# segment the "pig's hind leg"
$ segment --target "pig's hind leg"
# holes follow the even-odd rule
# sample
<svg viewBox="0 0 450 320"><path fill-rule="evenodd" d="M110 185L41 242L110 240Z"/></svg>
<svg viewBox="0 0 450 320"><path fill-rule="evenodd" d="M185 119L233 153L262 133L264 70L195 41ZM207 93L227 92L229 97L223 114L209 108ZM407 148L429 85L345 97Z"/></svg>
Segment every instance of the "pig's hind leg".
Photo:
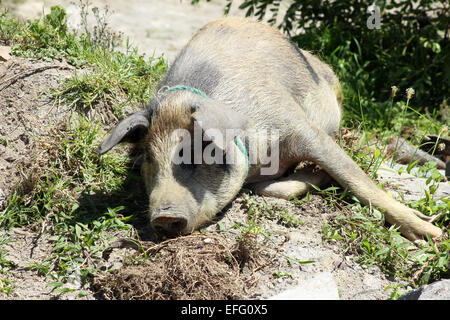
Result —
<svg viewBox="0 0 450 320"><path fill-rule="evenodd" d="M434 239L436 239L442 236L442 230L427 221L422 220L423 215L419 212L391 198L388 194L378 187L337 143L324 131L305 119L297 124L297 126L292 128L291 140L289 143L291 154L299 160L306 159L315 163L325 170L334 179L343 187L349 189L363 204L384 209L386 221L392 225L399 227L400 232L410 240L414 240L423 239L427 233Z"/></svg>
<svg viewBox="0 0 450 320"><path fill-rule="evenodd" d="M300 196L314 188L312 186L320 187L331 181L330 176L325 171L313 168L315 166L308 166L294 172L288 176L273 180L265 181L252 184L252 186L255 192L260 195L268 196L285 199L289 199Z"/></svg>

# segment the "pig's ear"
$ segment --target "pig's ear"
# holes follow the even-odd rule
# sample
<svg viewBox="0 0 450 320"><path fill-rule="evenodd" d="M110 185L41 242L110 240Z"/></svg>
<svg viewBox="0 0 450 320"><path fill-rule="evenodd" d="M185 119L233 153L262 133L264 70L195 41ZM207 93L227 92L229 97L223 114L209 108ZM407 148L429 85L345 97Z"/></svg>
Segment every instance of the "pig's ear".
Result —
<svg viewBox="0 0 450 320"><path fill-rule="evenodd" d="M232 109L227 105L226 105L212 101L207 101L196 106L191 107L192 117L202 129L206 137L211 139L217 146L223 150L226 150L225 139L214 139L217 137L215 136L208 137L208 132L220 132L220 136L224 138L232 139L241 132L247 128L248 120L245 116Z"/></svg>
<svg viewBox="0 0 450 320"><path fill-rule="evenodd" d="M149 109L137 112L122 120L116 127L102 143L99 147L97 152L99 156L103 155L111 149L118 144L122 142L137 142L141 139L147 134L149 127L150 110Z"/></svg>

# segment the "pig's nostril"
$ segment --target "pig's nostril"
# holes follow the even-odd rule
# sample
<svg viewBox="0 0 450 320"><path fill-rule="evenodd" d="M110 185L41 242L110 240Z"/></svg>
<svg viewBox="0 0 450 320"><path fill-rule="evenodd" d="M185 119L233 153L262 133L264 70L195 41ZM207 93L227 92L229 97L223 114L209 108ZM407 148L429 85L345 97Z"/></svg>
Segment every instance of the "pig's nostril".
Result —
<svg viewBox="0 0 450 320"><path fill-rule="evenodd" d="M187 220L185 218L167 215L155 217L152 221L152 225L155 230L159 233L165 233L169 235L180 235L185 228L187 224Z"/></svg>
<svg viewBox="0 0 450 320"><path fill-rule="evenodd" d="M182 230L183 226L182 228L182 223L179 221L171 223L171 227L170 225L171 230Z"/></svg>
<svg viewBox="0 0 450 320"><path fill-rule="evenodd" d="M155 231L159 234L164 234L165 232L165 231L162 227L158 226L154 226Z"/></svg>

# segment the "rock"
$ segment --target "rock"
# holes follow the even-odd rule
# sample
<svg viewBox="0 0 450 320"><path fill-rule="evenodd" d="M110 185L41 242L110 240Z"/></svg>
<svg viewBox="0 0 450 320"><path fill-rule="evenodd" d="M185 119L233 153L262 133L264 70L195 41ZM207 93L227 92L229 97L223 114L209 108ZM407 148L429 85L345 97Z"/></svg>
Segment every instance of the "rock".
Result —
<svg viewBox="0 0 450 320"><path fill-rule="evenodd" d="M398 298L398 300L450 300L450 279L445 279L420 287L420 288L409 291Z"/></svg>
<svg viewBox="0 0 450 320"><path fill-rule="evenodd" d="M3 62L8 61L11 57L10 55L11 47L7 46L0 46L0 61Z"/></svg>
<svg viewBox="0 0 450 320"><path fill-rule="evenodd" d="M416 201L422 199L425 195L424 190L426 190L430 187L425 183L427 179L416 177L406 172L406 166L399 164L393 164L392 169L387 163L383 163L377 172L379 181L387 182L384 188L388 191L395 197L399 197L399 194L402 194L405 201ZM435 183L439 187L432 196L436 200L450 196L450 184L446 182ZM403 173L399 175L398 170L403 167ZM444 177L445 173L444 170L438 170ZM417 172L418 169L412 168L411 173Z"/></svg>
<svg viewBox="0 0 450 320"><path fill-rule="evenodd" d="M339 300L338 290L332 275L330 272L324 272L322 273L318 273L308 280L301 283L301 285L289 290L287 290L267 299L270 300Z"/></svg>
<svg viewBox="0 0 450 320"><path fill-rule="evenodd" d="M435 157L428 153L417 148L406 140L400 137L393 137L390 142L387 146L387 152L393 155L394 159L399 163L404 164L408 164L414 161L418 161L418 163L422 165L428 161L432 161L436 162L439 169L445 169L445 163L440 159Z"/></svg>

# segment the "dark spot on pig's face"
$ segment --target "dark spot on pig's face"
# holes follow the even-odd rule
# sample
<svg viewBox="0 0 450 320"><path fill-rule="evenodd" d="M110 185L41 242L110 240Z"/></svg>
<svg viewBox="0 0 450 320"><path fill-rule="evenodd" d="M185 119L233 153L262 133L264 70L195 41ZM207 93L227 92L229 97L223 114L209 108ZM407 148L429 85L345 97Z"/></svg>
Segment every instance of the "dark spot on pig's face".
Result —
<svg viewBox="0 0 450 320"><path fill-rule="evenodd" d="M243 157L238 153L240 163L234 164L228 164L225 155L210 141L200 141L200 145L195 148L193 138L193 125L189 106L185 105L165 109L164 115L156 113L153 119L145 145L146 153L145 161L143 165L143 172L149 196L149 206L150 220L154 228L171 235L186 234L191 232L203 224L210 221L222 208L232 200L241 187L245 178L245 169L242 165ZM180 148L182 133L190 133L192 139L188 148ZM203 156L206 151L219 162L206 162ZM182 162L174 161L174 157L185 157L188 161ZM236 147L235 154L240 152ZM194 159L196 152L198 159Z"/></svg>

